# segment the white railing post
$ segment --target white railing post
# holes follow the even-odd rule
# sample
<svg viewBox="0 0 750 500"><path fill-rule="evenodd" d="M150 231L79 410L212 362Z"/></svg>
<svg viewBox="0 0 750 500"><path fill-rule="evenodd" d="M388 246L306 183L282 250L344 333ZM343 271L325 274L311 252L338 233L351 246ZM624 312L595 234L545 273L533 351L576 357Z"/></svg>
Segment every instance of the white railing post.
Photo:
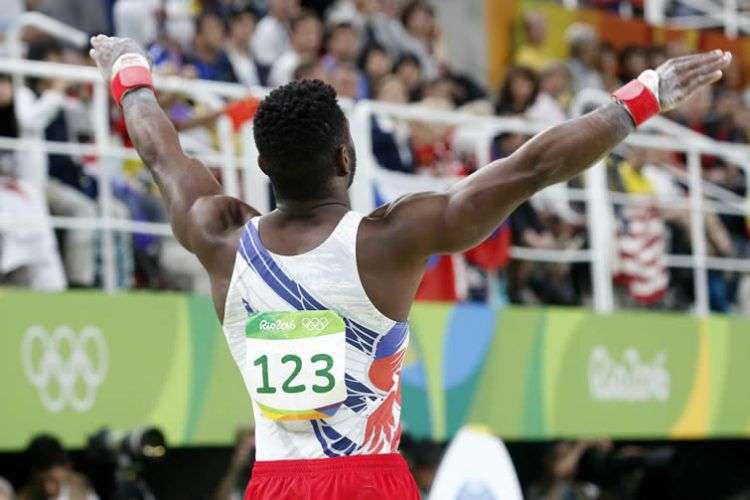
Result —
<svg viewBox="0 0 750 500"><path fill-rule="evenodd" d="M611 257L613 221L610 216L610 207L606 174L605 161L600 161L588 170L585 175L586 182L587 210L587 224L589 231L590 246L592 258L591 262L593 303L595 311L602 313L607 313L612 311L614 307L612 273Z"/></svg>
<svg viewBox="0 0 750 500"><path fill-rule="evenodd" d="M371 133L371 126L372 106L369 101L362 101L355 105L351 114L350 125L350 130L358 155L357 171L350 192L351 204L353 209L362 213L369 213L374 208L373 185L374 180L373 173L373 167L375 160L372 152Z"/></svg>
<svg viewBox="0 0 750 500"><path fill-rule="evenodd" d="M739 20L738 18L740 14L737 0L723 0L724 4L724 19L725 35L730 38L735 39L739 33Z"/></svg>
<svg viewBox="0 0 750 500"><path fill-rule="evenodd" d="M695 313L700 317L706 317L709 313L708 276L706 257L706 240L705 223L703 209L702 177L701 168L701 155L696 149L688 149L687 155L689 180L690 218L691 223L690 228L693 264L695 299Z"/></svg>
<svg viewBox="0 0 750 500"><path fill-rule="evenodd" d="M244 200L262 213L267 213L271 207L268 178L260 169L258 165L258 154L254 139L252 122L248 122L241 128L243 182Z"/></svg>
<svg viewBox="0 0 750 500"><path fill-rule="evenodd" d="M649 24L656 26L664 26L666 4L665 0L646 0L644 3L644 17Z"/></svg>
<svg viewBox="0 0 750 500"><path fill-rule="evenodd" d="M94 82L93 107L93 115L95 139L98 153L98 167L99 179L98 188L99 216L103 223L101 231L102 251L102 281L104 290L108 293L113 293L117 288L116 249L114 239L114 234L111 222L113 216L112 205L112 190L109 151L110 138L109 133L109 98L108 89L104 82L102 80Z"/></svg>
<svg viewBox="0 0 750 500"><path fill-rule="evenodd" d="M219 146L223 159L221 168L222 172L222 182L225 194L234 197L240 197L238 176L236 165L236 158L234 137L235 137L231 121L226 115L222 115L217 122L217 129L219 140Z"/></svg>

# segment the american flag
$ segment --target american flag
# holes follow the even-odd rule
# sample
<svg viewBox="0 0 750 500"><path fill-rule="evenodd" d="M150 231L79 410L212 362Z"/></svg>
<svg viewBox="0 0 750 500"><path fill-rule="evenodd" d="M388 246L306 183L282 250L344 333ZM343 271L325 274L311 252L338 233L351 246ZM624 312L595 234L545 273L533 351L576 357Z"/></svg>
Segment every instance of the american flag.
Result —
<svg viewBox="0 0 750 500"><path fill-rule="evenodd" d="M665 258L666 254L665 225L658 208L652 205L634 207L623 207L620 213L617 243L619 256L619 271L616 276L617 281L627 285L629 293L633 300L640 304L647 305L657 303L663 299L668 288L669 280Z"/></svg>

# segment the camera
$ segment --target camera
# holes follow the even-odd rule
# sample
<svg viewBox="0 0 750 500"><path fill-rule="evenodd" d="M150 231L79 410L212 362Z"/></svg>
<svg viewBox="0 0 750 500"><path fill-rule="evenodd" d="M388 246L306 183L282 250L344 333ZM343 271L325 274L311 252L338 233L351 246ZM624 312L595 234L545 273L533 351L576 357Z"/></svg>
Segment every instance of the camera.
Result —
<svg viewBox="0 0 750 500"><path fill-rule="evenodd" d="M162 460L167 451L166 439L162 431L154 427L141 427L128 431L116 431L104 428L88 438L87 455L92 468L95 485L104 497L116 500L154 500L155 496L142 476L145 467Z"/></svg>

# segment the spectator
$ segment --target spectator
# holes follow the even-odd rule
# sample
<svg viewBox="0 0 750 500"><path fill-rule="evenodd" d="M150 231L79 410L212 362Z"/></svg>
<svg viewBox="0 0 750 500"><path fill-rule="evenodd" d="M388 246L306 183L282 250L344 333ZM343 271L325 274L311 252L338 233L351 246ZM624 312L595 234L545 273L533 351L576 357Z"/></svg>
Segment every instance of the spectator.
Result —
<svg viewBox="0 0 750 500"><path fill-rule="evenodd" d="M527 261L513 261L509 269L509 297L512 303L535 303L565 305L575 305L578 301L570 274L570 266L566 264L531 263ZM541 250L561 250L567 246L565 241L553 232L553 226L536 210L531 202L525 202L514 211L510 218L513 240L516 245ZM517 139L511 135L509 140ZM577 242L573 241L573 245L577 247ZM518 147L516 143L513 147Z"/></svg>
<svg viewBox="0 0 750 500"><path fill-rule="evenodd" d="M371 16L381 11L381 7L382 0L339 0L329 9L326 18L328 23L334 24L345 23L350 23L355 26L360 33L364 33Z"/></svg>
<svg viewBox="0 0 750 500"><path fill-rule="evenodd" d="M35 500L39 499L52 500L98 500L98 496L94 493L85 477L73 470L72 463L68 455L57 438L47 435L39 435L32 440L25 452L30 469L30 477L28 482L20 491L18 496L19 500Z"/></svg>
<svg viewBox="0 0 750 500"><path fill-rule="evenodd" d="M224 22L218 15L211 12L207 12L200 15L196 20L196 33L193 46L193 53L186 58L186 63L194 69L196 77L200 79L229 82L239 82L228 55L224 50L226 38L226 28Z"/></svg>
<svg viewBox="0 0 750 500"><path fill-rule="evenodd" d="M666 46L661 45L651 47L647 50L648 64L648 68L657 68L667 60L668 56Z"/></svg>
<svg viewBox="0 0 750 500"><path fill-rule="evenodd" d="M613 447L609 441L579 440L577 441L564 441L551 445L545 454L543 467L544 475L540 481L532 485L525 497L531 500L549 500L553 499L582 500L605 498L595 484L582 482L577 476L581 461L585 453L590 450L597 450L608 451Z"/></svg>
<svg viewBox="0 0 750 500"><path fill-rule="evenodd" d="M316 80L327 81L328 77L320 61L315 61L313 62L303 63L295 69L294 76L294 81L305 80Z"/></svg>
<svg viewBox="0 0 750 500"><path fill-rule="evenodd" d="M226 52L235 74L239 82L248 87L255 87L261 84L256 65L251 52L251 41L256 25L257 20L253 11L249 9L243 9L239 10L233 10L229 18L229 34L226 46Z"/></svg>
<svg viewBox="0 0 750 500"><path fill-rule="evenodd" d="M255 58L266 74L277 59L289 49L290 43L288 22L296 16L299 9L299 0L268 0L268 13L260 20L253 36L252 47Z"/></svg>
<svg viewBox="0 0 750 500"><path fill-rule="evenodd" d="M450 103L452 108L456 106L455 92L453 80L447 77L442 77L427 83L424 87L423 99L434 98L446 101Z"/></svg>
<svg viewBox="0 0 750 500"><path fill-rule="evenodd" d="M620 54L619 68L620 78L620 83L623 84L635 79L644 71L649 68L647 54L645 50L640 47L631 46L625 48Z"/></svg>
<svg viewBox="0 0 750 500"><path fill-rule="evenodd" d="M160 4L159 0L118 0L115 4L113 13L115 33L117 37L124 37L131 38L143 45L147 46L155 41L158 35L158 17L160 8Z"/></svg>
<svg viewBox="0 0 750 500"><path fill-rule="evenodd" d="M378 165L386 169L410 173L414 172L414 159L410 145L410 132L408 124L401 120L385 115L374 114L371 118L372 150ZM375 98L380 101L398 104L406 104L408 97L406 87L398 77L392 75L384 77L379 86Z"/></svg>
<svg viewBox="0 0 750 500"><path fill-rule="evenodd" d="M24 0L7 0L2 3L3 7L0 11L0 55L5 56L6 55L7 46L4 42L10 29L15 22L17 18L21 15L24 10Z"/></svg>
<svg viewBox="0 0 750 500"><path fill-rule="evenodd" d="M74 27L86 33L91 34L110 33L111 31L108 21L105 14L108 11L103 0L41 0L39 10L43 13L61 22Z"/></svg>
<svg viewBox="0 0 750 500"><path fill-rule="evenodd" d="M97 214L97 205L82 192L90 181L84 174L82 166L67 155L55 154L46 155L41 145L29 149L18 161L24 167L19 170L19 178L28 181L31 185L45 193L52 213L71 217L94 218ZM65 111L81 105L65 96L68 82L57 80L28 79L27 85L17 88L15 98L15 112L19 123L21 136L31 140L40 141L45 139L50 141L67 142L71 139ZM96 243L94 231L89 229L67 230L65 241L64 263L69 283L74 286L92 287L95 279L95 265ZM29 48L28 59L58 62L62 59L62 49L58 43L50 39L35 41Z"/></svg>
<svg viewBox="0 0 750 500"><path fill-rule="evenodd" d="M326 71L331 74L333 80L333 75L338 66L345 65L352 67L357 74L356 93L356 98L366 98L369 94L366 76L354 66L359 52L357 31L353 25L349 23L341 23L331 27L328 34L326 46L327 53L323 58L323 65Z"/></svg>
<svg viewBox="0 0 750 500"><path fill-rule="evenodd" d="M599 58L599 38L593 27L585 24L576 23L567 28L566 35L571 57L568 62L569 69L572 76L572 88L574 95L584 88L603 89L604 85L598 70Z"/></svg>
<svg viewBox="0 0 750 500"><path fill-rule="evenodd" d="M252 465L255 460L255 444L254 431L252 428L239 430L236 434L234 449L229 466L225 474L221 480L217 489L213 496L213 500L240 500L245 488L252 469Z"/></svg>
<svg viewBox="0 0 750 500"><path fill-rule="evenodd" d="M231 0L198 0L198 3L202 4L202 11L215 13L217 15L225 22L229 22L230 18L237 12L238 8L242 6L242 4L248 4L246 2Z"/></svg>
<svg viewBox="0 0 750 500"><path fill-rule="evenodd" d="M288 83L294 79L294 72L300 64L317 60L321 49L323 34L323 25L317 16L311 11L304 11L291 22L291 44L289 48L272 66L268 80L268 85L274 87Z"/></svg>
<svg viewBox="0 0 750 500"><path fill-rule="evenodd" d="M185 58L182 47L177 41L167 36L163 36L156 40L148 49L148 54L154 68L155 72L165 75L180 75L189 78L195 78L195 73L194 68L185 68ZM195 23L192 23L193 29Z"/></svg>
<svg viewBox="0 0 750 500"><path fill-rule="evenodd" d="M401 52L414 54L418 59L426 79L431 80L437 78L441 71L441 66L445 58L441 35L436 20L434 8L424 0L414 0L405 5L401 18L405 33L400 39Z"/></svg>
<svg viewBox="0 0 750 500"><path fill-rule="evenodd" d="M484 88L472 78L467 75L459 74L448 72L446 76L453 82L453 88L454 100L457 106L469 105L479 101L487 102L487 94Z"/></svg>
<svg viewBox="0 0 750 500"><path fill-rule="evenodd" d="M498 99L495 110L497 115L523 115L534 103L539 92L539 79L536 73L528 68L520 67L515 67L510 69L500 90Z"/></svg>
<svg viewBox="0 0 750 500"><path fill-rule="evenodd" d="M554 62L555 58L547 54L545 50L545 46L547 38L547 23L543 14L538 11L527 11L523 17L523 24L525 39L525 43L516 51L514 65L527 67L535 71L540 72Z"/></svg>
<svg viewBox="0 0 750 500"><path fill-rule="evenodd" d="M2 477L0 477L0 500L14 500L15 496L13 488L9 481Z"/></svg>
<svg viewBox="0 0 750 500"><path fill-rule="evenodd" d="M394 68L395 74L405 83L409 97L409 102L416 102L422 98L422 71L417 57L409 54L404 54L397 62Z"/></svg>
<svg viewBox="0 0 750 500"><path fill-rule="evenodd" d="M349 63L343 63L336 66L330 74L330 83L336 91L338 97L351 99L355 100L359 98L359 94L360 90L358 85L359 81L359 73L356 67Z"/></svg>
<svg viewBox="0 0 750 500"><path fill-rule="evenodd" d="M437 177L462 175L465 170L464 165L458 160L453 147L453 135L455 127L444 124L426 121L411 121L411 143L414 154L417 173L429 174ZM426 97L419 102L419 106L429 110L442 111L448 111L456 109L451 100L439 97Z"/></svg>
<svg viewBox="0 0 750 500"><path fill-rule="evenodd" d="M564 111L568 109L572 100L571 79L570 73L566 64L559 62L554 63L544 70L540 76L540 92L548 95L554 99L555 101Z"/></svg>
<svg viewBox="0 0 750 500"><path fill-rule="evenodd" d="M612 45L608 43L602 43L600 49L600 67L603 85L606 90L610 92L616 91L622 84L620 76L620 58Z"/></svg>
<svg viewBox="0 0 750 500"><path fill-rule="evenodd" d="M374 90L378 87L381 80L386 76L390 74L393 68L393 59L383 46L375 43L367 47L360 58L360 68L364 71L368 87L368 97L374 97Z"/></svg>

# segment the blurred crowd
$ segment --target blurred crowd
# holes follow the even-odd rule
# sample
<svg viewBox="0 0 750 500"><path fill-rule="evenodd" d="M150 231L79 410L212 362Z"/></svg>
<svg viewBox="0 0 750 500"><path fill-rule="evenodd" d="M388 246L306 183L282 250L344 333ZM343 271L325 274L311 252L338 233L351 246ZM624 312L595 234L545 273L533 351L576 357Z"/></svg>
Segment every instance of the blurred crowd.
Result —
<svg viewBox="0 0 750 500"><path fill-rule="evenodd" d="M44 433L33 437L25 449L18 452L0 454L0 500L151 500L155 499L240 500L251 474L255 458L255 442L252 428L243 427L237 430L232 447L169 448L157 457L142 453L148 449L146 442L139 443L137 430L127 436L128 445L111 439L105 444L96 440L101 432L91 437L83 449L67 450L57 436ZM652 443L648 442L614 442L608 439L580 439L544 442L505 442L525 498L532 500L611 500L692 499L743 500L750 498L750 483L746 471L750 450L746 442L738 441ZM423 499L428 498L439 475L446 472L440 468L448 443L415 438L405 433L401 439L400 452L406 460ZM498 474L514 473L498 463Z"/></svg>
<svg viewBox="0 0 750 500"><path fill-rule="evenodd" d="M526 10L519 19L521 33L499 89L489 89L480 77L456 71L447 55L444 31L434 6L423 0L24 0L14 0L0 19L5 34L23 9L41 11L87 33L107 33L134 38L146 47L158 74L269 88L297 79L318 78L329 82L343 100L371 99L396 104L412 103L436 111L454 110L481 116L522 117L543 127L559 123L571 116L574 96L583 89L614 90L646 69L690 51L684 43L617 49L601 41L594 26L576 23L566 29L567 58L552 57L546 49L549 27L542 11ZM0 148L0 213L32 223L4 228L0 242L0 281L51 290L102 285L106 244L114 245L116 276L110 277L120 287L208 291L208 283L196 261L167 237L117 231L109 243L93 225L75 224L75 218L96 218L105 207L110 217L123 222L165 222L166 216L150 176L137 160L98 159L95 148L45 153L33 143L42 140L92 144L96 133L91 119L92 87L67 81L27 77L21 85L0 74L0 138L22 138L31 148L19 154ZM509 258L510 245L551 252L584 250L589 244L584 205L574 194L584 181L577 179L566 185L551 186L520 207L489 241L465 255L434 262L439 292L423 290L421 298L575 305L591 302L590 265L578 263L541 263ZM686 155L622 146L607 160L610 191L640 202L613 204L617 298L621 305L687 310L694 301L691 269L668 267L667 254L690 255L693 251ZM465 128L397 118L378 112L371 119L372 155L381 170L419 178L442 179L468 175L479 167L476 137ZM706 193L717 205L734 207L734 213L710 213L704 216L708 256L743 258L749 256L748 224L740 212L747 196L746 172L725 157L701 157ZM722 141L746 143L750 129L750 92L740 66L735 63L716 87L702 92L669 117L690 129ZM217 121L227 116L235 133L251 118L258 103L257 97L228 102L175 92L158 96L192 154L213 151L221 133ZM750 279L737 273L711 270L708 286L712 310L750 312ZM24 34L27 59L91 65L86 49L73 48L30 28ZM514 153L530 136L505 132L492 139L490 158L497 159ZM131 145L120 113L113 105L110 126L119 145ZM101 200L98 182L103 169L110 170L112 199ZM51 230L49 214L70 218L65 229ZM618 2L593 2L601 7L612 7ZM211 164L220 179L220 164Z"/></svg>

